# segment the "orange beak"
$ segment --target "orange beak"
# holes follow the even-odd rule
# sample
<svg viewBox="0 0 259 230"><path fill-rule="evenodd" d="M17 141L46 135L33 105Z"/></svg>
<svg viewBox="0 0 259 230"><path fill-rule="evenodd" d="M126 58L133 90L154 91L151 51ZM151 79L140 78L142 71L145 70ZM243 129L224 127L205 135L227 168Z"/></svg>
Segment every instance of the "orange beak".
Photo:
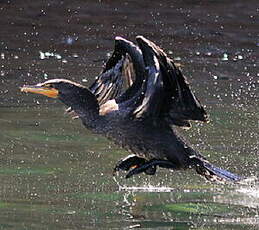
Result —
<svg viewBox="0 0 259 230"><path fill-rule="evenodd" d="M53 98L57 98L59 93L58 90L57 90L54 88L45 87L40 85L28 86L30 85L24 85L24 86L20 88L21 92L32 93L40 94Z"/></svg>

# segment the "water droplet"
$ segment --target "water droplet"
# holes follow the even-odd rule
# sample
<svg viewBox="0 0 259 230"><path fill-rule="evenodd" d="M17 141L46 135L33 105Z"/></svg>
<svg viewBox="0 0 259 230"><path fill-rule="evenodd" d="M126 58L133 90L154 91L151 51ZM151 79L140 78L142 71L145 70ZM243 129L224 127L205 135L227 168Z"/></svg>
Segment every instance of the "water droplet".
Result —
<svg viewBox="0 0 259 230"><path fill-rule="evenodd" d="M45 54L43 52L39 51L40 57L41 60L45 59Z"/></svg>
<svg viewBox="0 0 259 230"><path fill-rule="evenodd" d="M55 54L55 58L57 59L61 59L62 58L61 55L57 54Z"/></svg>
<svg viewBox="0 0 259 230"><path fill-rule="evenodd" d="M224 53L222 58L220 59L223 61L227 61L228 59L228 54Z"/></svg>
<svg viewBox="0 0 259 230"><path fill-rule="evenodd" d="M174 60L176 61L180 61L181 59L181 57L175 57Z"/></svg>
<svg viewBox="0 0 259 230"><path fill-rule="evenodd" d="M66 38L65 41L66 44L71 45L75 42L75 39L74 38L69 36L69 37Z"/></svg>
<svg viewBox="0 0 259 230"><path fill-rule="evenodd" d="M241 59L242 61L243 57L242 55L238 55L237 57L240 61Z"/></svg>
<svg viewBox="0 0 259 230"><path fill-rule="evenodd" d="M54 56L54 54L49 52L45 52L44 55L47 57Z"/></svg>

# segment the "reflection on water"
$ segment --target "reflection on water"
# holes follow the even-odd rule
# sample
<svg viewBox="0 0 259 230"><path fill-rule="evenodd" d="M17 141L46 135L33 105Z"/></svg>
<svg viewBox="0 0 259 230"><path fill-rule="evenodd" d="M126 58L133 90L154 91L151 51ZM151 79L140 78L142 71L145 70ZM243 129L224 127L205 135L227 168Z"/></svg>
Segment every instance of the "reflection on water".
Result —
<svg viewBox="0 0 259 230"><path fill-rule="evenodd" d="M75 2L67 1L33 1L29 4L25 1L0 1L1 26L2 32L0 36L0 127L0 229L129 229L133 228L154 229L259 229L258 138L258 53L257 26L255 18L257 13L255 0L247 2L211 1L205 3L161 1L146 5L144 1L80 1ZM26 83L35 83L52 78L68 78L88 85L101 68L106 53L111 52L115 35L124 36L133 40L137 34L142 34L164 47L175 60L180 63L195 92L206 106L212 120L210 124L195 124L190 131L181 131L191 143L214 163L238 174L256 179L240 184L210 184L191 171L171 172L161 168L154 177L142 175L125 181L123 172L112 178L112 169L117 160L127 155L125 151L115 146L102 137L90 134L78 121L73 121L63 113L64 108L59 102L34 95L27 96L20 93L18 87Z"/></svg>
<svg viewBox="0 0 259 230"><path fill-rule="evenodd" d="M62 114L63 108L59 103L50 107L44 106L7 108L1 107L1 126L3 130L0 135L1 141L1 163L0 174L1 182L0 219L3 227L19 229L19 225L35 229L43 228L47 225L50 229L71 228L94 228L98 229L104 226L108 228L153 228L166 229L170 228L185 229L207 226L208 229L214 229L219 224L226 228L246 229L248 225L258 225L258 210L259 204L258 193L259 185L255 180L233 185L212 184L205 181L191 171L171 172L162 169L153 177L139 176L125 181L123 173L112 178L112 169L116 161L127 153L113 145L103 138L92 135L82 127L79 121L73 121L67 116ZM236 155L228 157L229 162L224 167L228 167L243 175L249 175L244 167L236 168L234 158L240 156ZM257 168L252 166L253 159L248 157L247 161L254 175ZM211 158L216 159L218 155L214 154Z"/></svg>

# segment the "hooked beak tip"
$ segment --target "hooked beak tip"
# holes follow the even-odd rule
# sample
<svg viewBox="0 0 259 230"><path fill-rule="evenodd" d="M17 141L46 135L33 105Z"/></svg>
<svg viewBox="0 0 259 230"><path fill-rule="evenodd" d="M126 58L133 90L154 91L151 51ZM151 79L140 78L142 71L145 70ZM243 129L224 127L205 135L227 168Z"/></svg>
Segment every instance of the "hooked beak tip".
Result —
<svg viewBox="0 0 259 230"><path fill-rule="evenodd" d="M21 86L23 87L19 87L20 91L22 92L26 92L26 86Z"/></svg>

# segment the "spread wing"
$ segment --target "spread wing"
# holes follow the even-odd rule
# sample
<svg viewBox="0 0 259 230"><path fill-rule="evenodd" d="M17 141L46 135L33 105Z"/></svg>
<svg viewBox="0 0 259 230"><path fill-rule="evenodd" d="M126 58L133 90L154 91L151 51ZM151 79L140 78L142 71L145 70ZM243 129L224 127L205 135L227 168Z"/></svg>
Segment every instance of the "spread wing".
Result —
<svg viewBox="0 0 259 230"><path fill-rule="evenodd" d="M175 65L172 59L167 56L162 49L161 49L152 42L141 36L137 36L138 47L128 40L116 36L114 52L110 58L106 63L102 73L96 79L90 89L96 96L100 105L104 104L110 100L115 99L115 107L123 110L136 120L149 118L155 120L164 119L170 124L186 127L190 127L189 120L208 121L207 115L203 107L195 96L191 90L187 81L180 71Z"/></svg>
<svg viewBox="0 0 259 230"><path fill-rule="evenodd" d="M192 120L207 121L208 119L207 115L204 109L189 87L189 85L179 69L175 66L172 59L168 58L166 54L160 48L150 41L141 36L137 36L137 42L142 52L146 70L145 75L146 80L142 85L141 98L132 111L132 116L137 119L150 118L154 120L163 118L169 122L169 123L181 126L190 126L188 120Z"/></svg>
<svg viewBox="0 0 259 230"><path fill-rule="evenodd" d="M112 55L106 63L104 68L100 75L96 77L95 82L90 86L90 90L96 97L98 101L99 105L103 105L108 101L114 99L119 102L125 100L135 94L136 90L141 87L142 78L144 70L144 64L142 56L141 50L131 42L124 39L120 37L116 37L114 51ZM126 88L126 90L123 94L123 88Z"/></svg>

